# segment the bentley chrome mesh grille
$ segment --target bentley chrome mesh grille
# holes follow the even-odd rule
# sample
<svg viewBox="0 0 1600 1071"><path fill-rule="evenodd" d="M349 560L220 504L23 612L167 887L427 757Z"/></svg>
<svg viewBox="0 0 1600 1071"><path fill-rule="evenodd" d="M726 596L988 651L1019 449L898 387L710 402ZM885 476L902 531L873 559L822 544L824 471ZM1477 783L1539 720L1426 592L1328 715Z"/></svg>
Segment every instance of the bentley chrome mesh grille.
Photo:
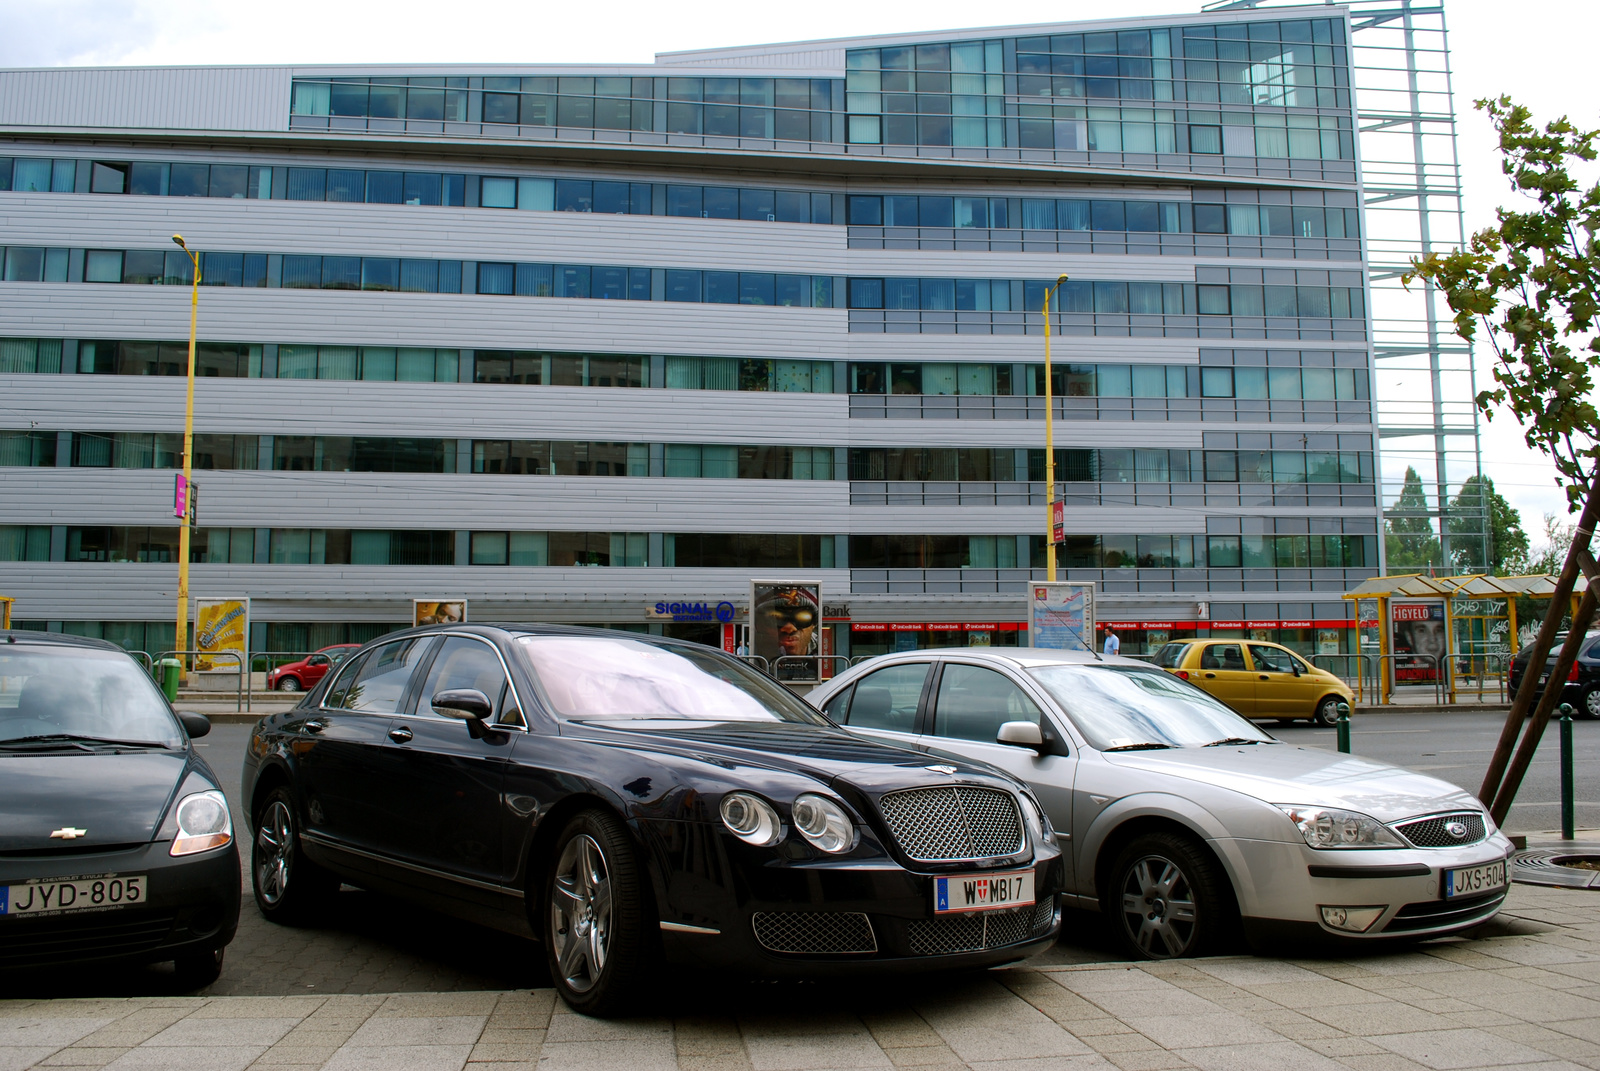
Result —
<svg viewBox="0 0 1600 1071"><path fill-rule="evenodd" d="M975 951L1021 943L1034 937L1038 929L1039 907L1008 911L972 913L911 921L908 925L907 932L911 953L919 955L933 955ZM1053 906L1045 904L1046 914L1045 929L1053 918Z"/></svg>
<svg viewBox="0 0 1600 1071"><path fill-rule="evenodd" d="M856 912L755 912L752 921L758 942L765 948L773 952L816 954L868 953L878 951L875 935L867 914Z"/></svg>
<svg viewBox="0 0 1600 1071"><path fill-rule="evenodd" d="M1048 930L1055 921L1055 910L1054 897L1050 897L1037 903L1034 910L1033 927L1035 933L1041 933Z"/></svg>
<svg viewBox="0 0 1600 1071"><path fill-rule="evenodd" d="M882 797L879 805L898 845L910 858L926 861L990 858L1015 854L1023 849L1022 821L1014 795L1005 791L969 786L955 786L899 791Z"/></svg>
<svg viewBox="0 0 1600 1071"><path fill-rule="evenodd" d="M1454 814L1441 815L1396 825L1396 829L1414 845L1423 848L1453 847L1473 844L1484 840L1487 834L1482 815L1477 812L1463 812Z"/></svg>

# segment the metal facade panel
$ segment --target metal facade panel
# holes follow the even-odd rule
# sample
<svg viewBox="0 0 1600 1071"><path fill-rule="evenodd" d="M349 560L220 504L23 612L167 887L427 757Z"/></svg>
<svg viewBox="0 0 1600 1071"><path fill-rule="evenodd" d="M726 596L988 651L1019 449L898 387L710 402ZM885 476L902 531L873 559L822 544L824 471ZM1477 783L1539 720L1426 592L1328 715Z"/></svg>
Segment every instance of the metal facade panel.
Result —
<svg viewBox="0 0 1600 1071"><path fill-rule="evenodd" d="M199 67L195 68L47 69L0 71L0 127L32 127L230 131L286 131L288 124L291 72L289 67Z"/></svg>

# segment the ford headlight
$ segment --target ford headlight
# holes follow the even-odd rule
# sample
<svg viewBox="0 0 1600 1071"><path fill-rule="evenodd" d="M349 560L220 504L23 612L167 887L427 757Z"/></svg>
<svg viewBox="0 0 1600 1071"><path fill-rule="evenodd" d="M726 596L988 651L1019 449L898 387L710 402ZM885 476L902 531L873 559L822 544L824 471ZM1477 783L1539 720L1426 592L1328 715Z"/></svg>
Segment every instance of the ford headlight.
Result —
<svg viewBox="0 0 1600 1071"><path fill-rule="evenodd" d="M226 799L220 791L208 790L188 795L179 803L176 812L178 831L168 851L171 856L185 856L225 846L232 840L231 819Z"/></svg>
<svg viewBox="0 0 1600 1071"><path fill-rule="evenodd" d="M855 845L856 833L853 824L842 808L831 800L817 794L803 794L796 798L791 810L795 827L809 843L820 850L835 854L849 851Z"/></svg>
<svg viewBox="0 0 1600 1071"><path fill-rule="evenodd" d="M1341 809L1279 804L1279 809L1284 812L1299 831L1308 845L1316 849L1385 849L1406 847L1400 838L1380 822L1366 815Z"/></svg>
<svg viewBox="0 0 1600 1071"><path fill-rule="evenodd" d="M733 792L724 797L719 808L723 824L739 839L756 846L770 846L778 842L782 835L782 825L776 810L765 800L752 794L743 792Z"/></svg>

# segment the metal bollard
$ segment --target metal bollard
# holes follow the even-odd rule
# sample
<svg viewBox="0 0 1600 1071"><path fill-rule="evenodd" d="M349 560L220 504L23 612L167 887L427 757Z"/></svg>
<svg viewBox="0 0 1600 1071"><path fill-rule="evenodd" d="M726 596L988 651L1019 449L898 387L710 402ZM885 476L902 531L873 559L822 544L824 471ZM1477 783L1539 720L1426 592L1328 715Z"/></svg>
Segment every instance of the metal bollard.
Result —
<svg viewBox="0 0 1600 1071"><path fill-rule="evenodd" d="M1562 839L1571 841L1575 836L1574 773L1572 739L1573 707L1563 702L1559 708L1560 716L1560 766Z"/></svg>
<svg viewBox="0 0 1600 1071"><path fill-rule="evenodd" d="M1349 754L1350 750L1350 707L1348 703L1341 701L1338 705L1338 718L1336 723L1337 735L1337 747L1339 752Z"/></svg>

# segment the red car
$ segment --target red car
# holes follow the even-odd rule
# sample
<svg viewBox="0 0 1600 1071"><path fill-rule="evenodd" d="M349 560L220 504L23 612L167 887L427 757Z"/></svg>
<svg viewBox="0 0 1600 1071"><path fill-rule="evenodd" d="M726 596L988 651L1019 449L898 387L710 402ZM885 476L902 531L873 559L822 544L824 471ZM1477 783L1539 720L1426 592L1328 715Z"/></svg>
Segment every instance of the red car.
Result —
<svg viewBox="0 0 1600 1071"><path fill-rule="evenodd" d="M351 643L325 647L299 661L284 665L270 671L266 677L268 689L288 692L297 692L311 689L327 672L361 646Z"/></svg>

